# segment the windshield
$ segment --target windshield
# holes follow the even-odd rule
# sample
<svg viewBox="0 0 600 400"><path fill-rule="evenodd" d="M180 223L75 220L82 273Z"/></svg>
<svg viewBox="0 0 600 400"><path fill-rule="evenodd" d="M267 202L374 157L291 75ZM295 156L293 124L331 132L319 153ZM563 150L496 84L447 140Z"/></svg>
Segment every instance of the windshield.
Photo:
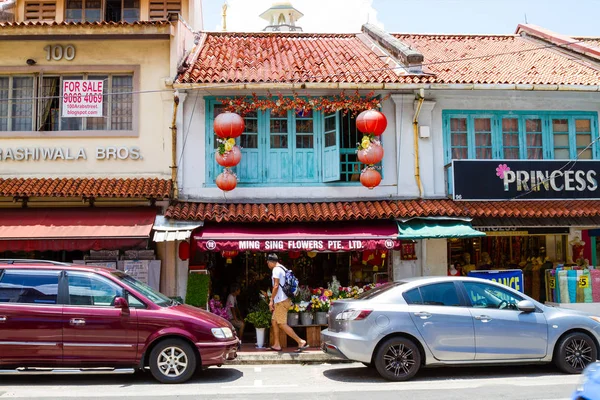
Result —
<svg viewBox="0 0 600 400"><path fill-rule="evenodd" d="M147 298L157 305L164 307L172 305L177 304L177 303L161 293L155 290L146 284L137 280L134 278L120 271L115 271L110 273L119 279L119 280L133 288L142 294Z"/></svg>
<svg viewBox="0 0 600 400"><path fill-rule="evenodd" d="M373 289L367 291L362 293L357 299L365 300L372 299L381 295L405 283L403 282L393 282L391 283L386 283Z"/></svg>

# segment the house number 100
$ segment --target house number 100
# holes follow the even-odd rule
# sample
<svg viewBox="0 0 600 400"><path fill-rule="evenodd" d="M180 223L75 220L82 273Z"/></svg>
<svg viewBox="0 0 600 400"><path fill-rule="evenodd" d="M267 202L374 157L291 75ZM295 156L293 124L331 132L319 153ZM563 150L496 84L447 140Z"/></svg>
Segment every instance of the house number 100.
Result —
<svg viewBox="0 0 600 400"><path fill-rule="evenodd" d="M62 45L49 45L43 48L46 52L46 58L49 62L51 60L58 61L64 58L69 61L73 60L75 57L75 47L72 45L68 45L63 47Z"/></svg>

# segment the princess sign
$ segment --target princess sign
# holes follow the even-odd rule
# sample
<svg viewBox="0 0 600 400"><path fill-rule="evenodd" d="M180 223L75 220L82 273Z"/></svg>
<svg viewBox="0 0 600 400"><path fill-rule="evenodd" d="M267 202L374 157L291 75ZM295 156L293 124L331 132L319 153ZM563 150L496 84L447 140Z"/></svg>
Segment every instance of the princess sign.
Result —
<svg viewBox="0 0 600 400"><path fill-rule="evenodd" d="M452 165L452 177L454 200L505 200L510 199L521 200L544 199L600 199L600 191L598 181L600 177L600 161L586 160L579 160L575 162L567 160L560 161L548 160L453 160Z"/></svg>

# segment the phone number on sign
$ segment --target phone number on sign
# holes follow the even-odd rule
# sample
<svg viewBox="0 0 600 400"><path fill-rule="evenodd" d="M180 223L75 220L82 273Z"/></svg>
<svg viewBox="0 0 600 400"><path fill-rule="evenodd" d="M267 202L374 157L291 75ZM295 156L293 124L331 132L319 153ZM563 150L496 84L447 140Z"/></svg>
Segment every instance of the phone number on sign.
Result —
<svg viewBox="0 0 600 400"><path fill-rule="evenodd" d="M84 95L81 93L65 93L64 96L64 103L81 103L83 99L84 103L102 103L103 99L102 94L88 94Z"/></svg>

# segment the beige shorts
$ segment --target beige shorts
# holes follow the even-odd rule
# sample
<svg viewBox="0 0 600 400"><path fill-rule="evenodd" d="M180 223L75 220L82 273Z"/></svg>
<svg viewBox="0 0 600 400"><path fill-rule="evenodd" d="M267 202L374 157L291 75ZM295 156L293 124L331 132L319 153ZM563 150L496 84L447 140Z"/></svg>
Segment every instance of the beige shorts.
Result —
<svg viewBox="0 0 600 400"><path fill-rule="evenodd" d="M274 311L272 315L272 320L275 320L277 324L281 325L283 324L287 324L287 314L292 304L290 298L283 301L274 304Z"/></svg>

